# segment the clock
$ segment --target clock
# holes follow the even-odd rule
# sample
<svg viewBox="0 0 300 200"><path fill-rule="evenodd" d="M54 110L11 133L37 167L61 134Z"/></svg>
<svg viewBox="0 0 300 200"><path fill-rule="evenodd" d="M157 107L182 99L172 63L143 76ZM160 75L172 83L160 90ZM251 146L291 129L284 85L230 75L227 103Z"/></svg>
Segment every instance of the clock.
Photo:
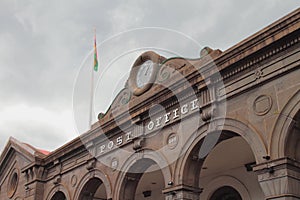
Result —
<svg viewBox="0 0 300 200"><path fill-rule="evenodd" d="M156 76L158 71L159 65L164 58L161 56L151 51L148 51L139 56L133 65L130 74L128 82L129 88L135 96L139 96L140 95L147 91L152 86L155 81Z"/></svg>
<svg viewBox="0 0 300 200"><path fill-rule="evenodd" d="M136 79L136 86L139 88L143 88L146 84L150 83L151 79L154 69L154 65L153 61L149 60L147 60L140 66L137 72Z"/></svg>

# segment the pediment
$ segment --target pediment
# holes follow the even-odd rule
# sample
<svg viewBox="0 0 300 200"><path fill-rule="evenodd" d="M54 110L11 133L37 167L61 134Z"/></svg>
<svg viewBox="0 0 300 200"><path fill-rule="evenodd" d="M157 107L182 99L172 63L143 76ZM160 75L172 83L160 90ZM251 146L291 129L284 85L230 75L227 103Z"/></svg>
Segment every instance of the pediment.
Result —
<svg viewBox="0 0 300 200"><path fill-rule="evenodd" d="M46 155L41 152L33 147L27 144L23 143L12 137L10 137L0 157L0 175L4 169L9 165L15 161L13 160L19 159L20 163L23 167L29 164L45 157Z"/></svg>
<svg viewBox="0 0 300 200"><path fill-rule="evenodd" d="M223 53L219 50L213 50L207 47L201 50L199 58L192 59L179 57L166 58L152 51L145 52L136 59L131 69L129 77L123 89L115 97L106 113L100 113L97 118L101 121L108 121L119 115L121 113L128 112L129 109L146 101L152 96L156 94L161 90L175 84L179 80L184 79L195 71L200 67L210 62Z"/></svg>

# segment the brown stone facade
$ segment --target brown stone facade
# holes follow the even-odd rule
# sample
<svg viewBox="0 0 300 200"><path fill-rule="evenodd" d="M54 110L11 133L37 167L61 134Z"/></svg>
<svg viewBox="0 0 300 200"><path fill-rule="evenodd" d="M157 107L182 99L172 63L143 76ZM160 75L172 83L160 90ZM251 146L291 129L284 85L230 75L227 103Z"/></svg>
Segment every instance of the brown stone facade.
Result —
<svg viewBox="0 0 300 200"><path fill-rule="evenodd" d="M27 200L92 200L107 199L130 200L137 199L198 200L241 199L245 200L276 199L300 199L300 8L227 50L223 52L206 48L201 51L200 58L195 59L175 58L166 58L153 52L144 52L136 61L132 68L129 79L124 87L116 97L108 111L99 115L99 119L89 131L58 149L49 153L38 150L13 138L9 140L0 158L0 199Z"/></svg>

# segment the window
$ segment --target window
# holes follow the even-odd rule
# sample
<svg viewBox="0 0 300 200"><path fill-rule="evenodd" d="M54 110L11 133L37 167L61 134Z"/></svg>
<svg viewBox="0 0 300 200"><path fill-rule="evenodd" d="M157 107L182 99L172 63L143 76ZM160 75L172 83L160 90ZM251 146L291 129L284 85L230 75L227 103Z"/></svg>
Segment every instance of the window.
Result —
<svg viewBox="0 0 300 200"><path fill-rule="evenodd" d="M18 175L17 170L14 170L10 177L8 184L8 187L7 194L9 198L13 197L13 196L16 191L18 184L18 179L19 179Z"/></svg>

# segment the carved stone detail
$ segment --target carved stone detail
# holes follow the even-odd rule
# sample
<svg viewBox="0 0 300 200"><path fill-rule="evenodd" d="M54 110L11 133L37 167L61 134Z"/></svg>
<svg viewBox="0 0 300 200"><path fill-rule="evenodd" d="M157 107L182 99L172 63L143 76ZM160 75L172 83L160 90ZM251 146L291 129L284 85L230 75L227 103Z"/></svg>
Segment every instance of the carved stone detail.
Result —
<svg viewBox="0 0 300 200"><path fill-rule="evenodd" d="M263 115L267 114L270 110L272 106L273 102L272 104L272 98L270 96L266 95L261 95L256 98L255 99L253 103L253 109L256 115L262 116Z"/></svg>
<svg viewBox="0 0 300 200"><path fill-rule="evenodd" d="M87 162L87 164L86 169L89 170L90 170L94 169L96 164L96 160L94 159L90 160Z"/></svg>
<svg viewBox="0 0 300 200"><path fill-rule="evenodd" d="M113 159L112 157L111 164L111 168L114 172L118 167L119 165L119 161L118 158L114 157Z"/></svg>
<svg viewBox="0 0 300 200"><path fill-rule="evenodd" d="M179 138L177 134L175 133L171 133L167 138L167 142L166 140L167 145L169 148L170 149L174 149L177 145L179 141Z"/></svg>
<svg viewBox="0 0 300 200"><path fill-rule="evenodd" d="M286 158L282 158L284 159L269 162L255 167L254 169L258 175L258 180L265 195L267 200L270 199L286 199L287 197L300 199L300 168L300 164Z"/></svg>
<svg viewBox="0 0 300 200"><path fill-rule="evenodd" d="M296 39L288 41L280 46L279 46L274 49L269 50L269 51L259 55L258 57L252 59L247 62L240 65L233 71L230 71L226 73L222 76L223 80L223 81L228 78L240 72L257 64L260 62L269 58L275 54L276 54L287 49L289 47L296 44L300 41L300 37L297 37Z"/></svg>
<svg viewBox="0 0 300 200"><path fill-rule="evenodd" d="M60 183L61 183L61 176L60 175L56 177L55 177L53 181L53 184L56 185Z"/></svg>
<svg viewBox="0 0 300 200"><path fill-rule="evenodd" d="M256 79L260 79L263 75L263 73L261 69L257 69L254 73Z"/></svg>
<svg viewBox="0 0 300 200"><path fill-rule="evenodd" d="M12 198L16 191L18 187L19 183L19 171L18 169L14 169L10 175L7 188L7 196L10 198Z"/></svg>
<svg viewBox="0 0 300 200"><path fill-rule="evenodd" d="M182 200L180 199L189 200L199 200L200 198L200 194L202 191L203 190L199 188L195 188L186 186L175 186L172 188L168 188L163 191L164 194L166 194L166 200Z"/></svg>
<svg viewBox="0 0 300 200"><path fill-rule="evenodd" d="M159 82L163 82L167 80L171 77L175 70L174 68L169 65L171 64L166 64L162 65L158 73L157 80Z"/></svg>
<svg viewBox="0 0 300 200"><path fill-rule="evenodd" d="M137 137L134 141L133 146L133 150L137 151L141 149L144 145L145 141L145 138L143 137L139 137L138 139Z"/></svg>
<svg viewBox="0 0 300 200"><path fill-rule="evenodd" d="M71 178L71 183L72 187L75 187L77 183L77 176L75 175L74 174Z"/></svg>
<svg viewBox="0 0 300 200"><path fill-rule="evenodd" d="M116 104L117 107L120 106L126 105L130 100L131 98L131 93L129 89L126 88L124 89L119 93L119 97L115 100L117 101Z"/></svg>

